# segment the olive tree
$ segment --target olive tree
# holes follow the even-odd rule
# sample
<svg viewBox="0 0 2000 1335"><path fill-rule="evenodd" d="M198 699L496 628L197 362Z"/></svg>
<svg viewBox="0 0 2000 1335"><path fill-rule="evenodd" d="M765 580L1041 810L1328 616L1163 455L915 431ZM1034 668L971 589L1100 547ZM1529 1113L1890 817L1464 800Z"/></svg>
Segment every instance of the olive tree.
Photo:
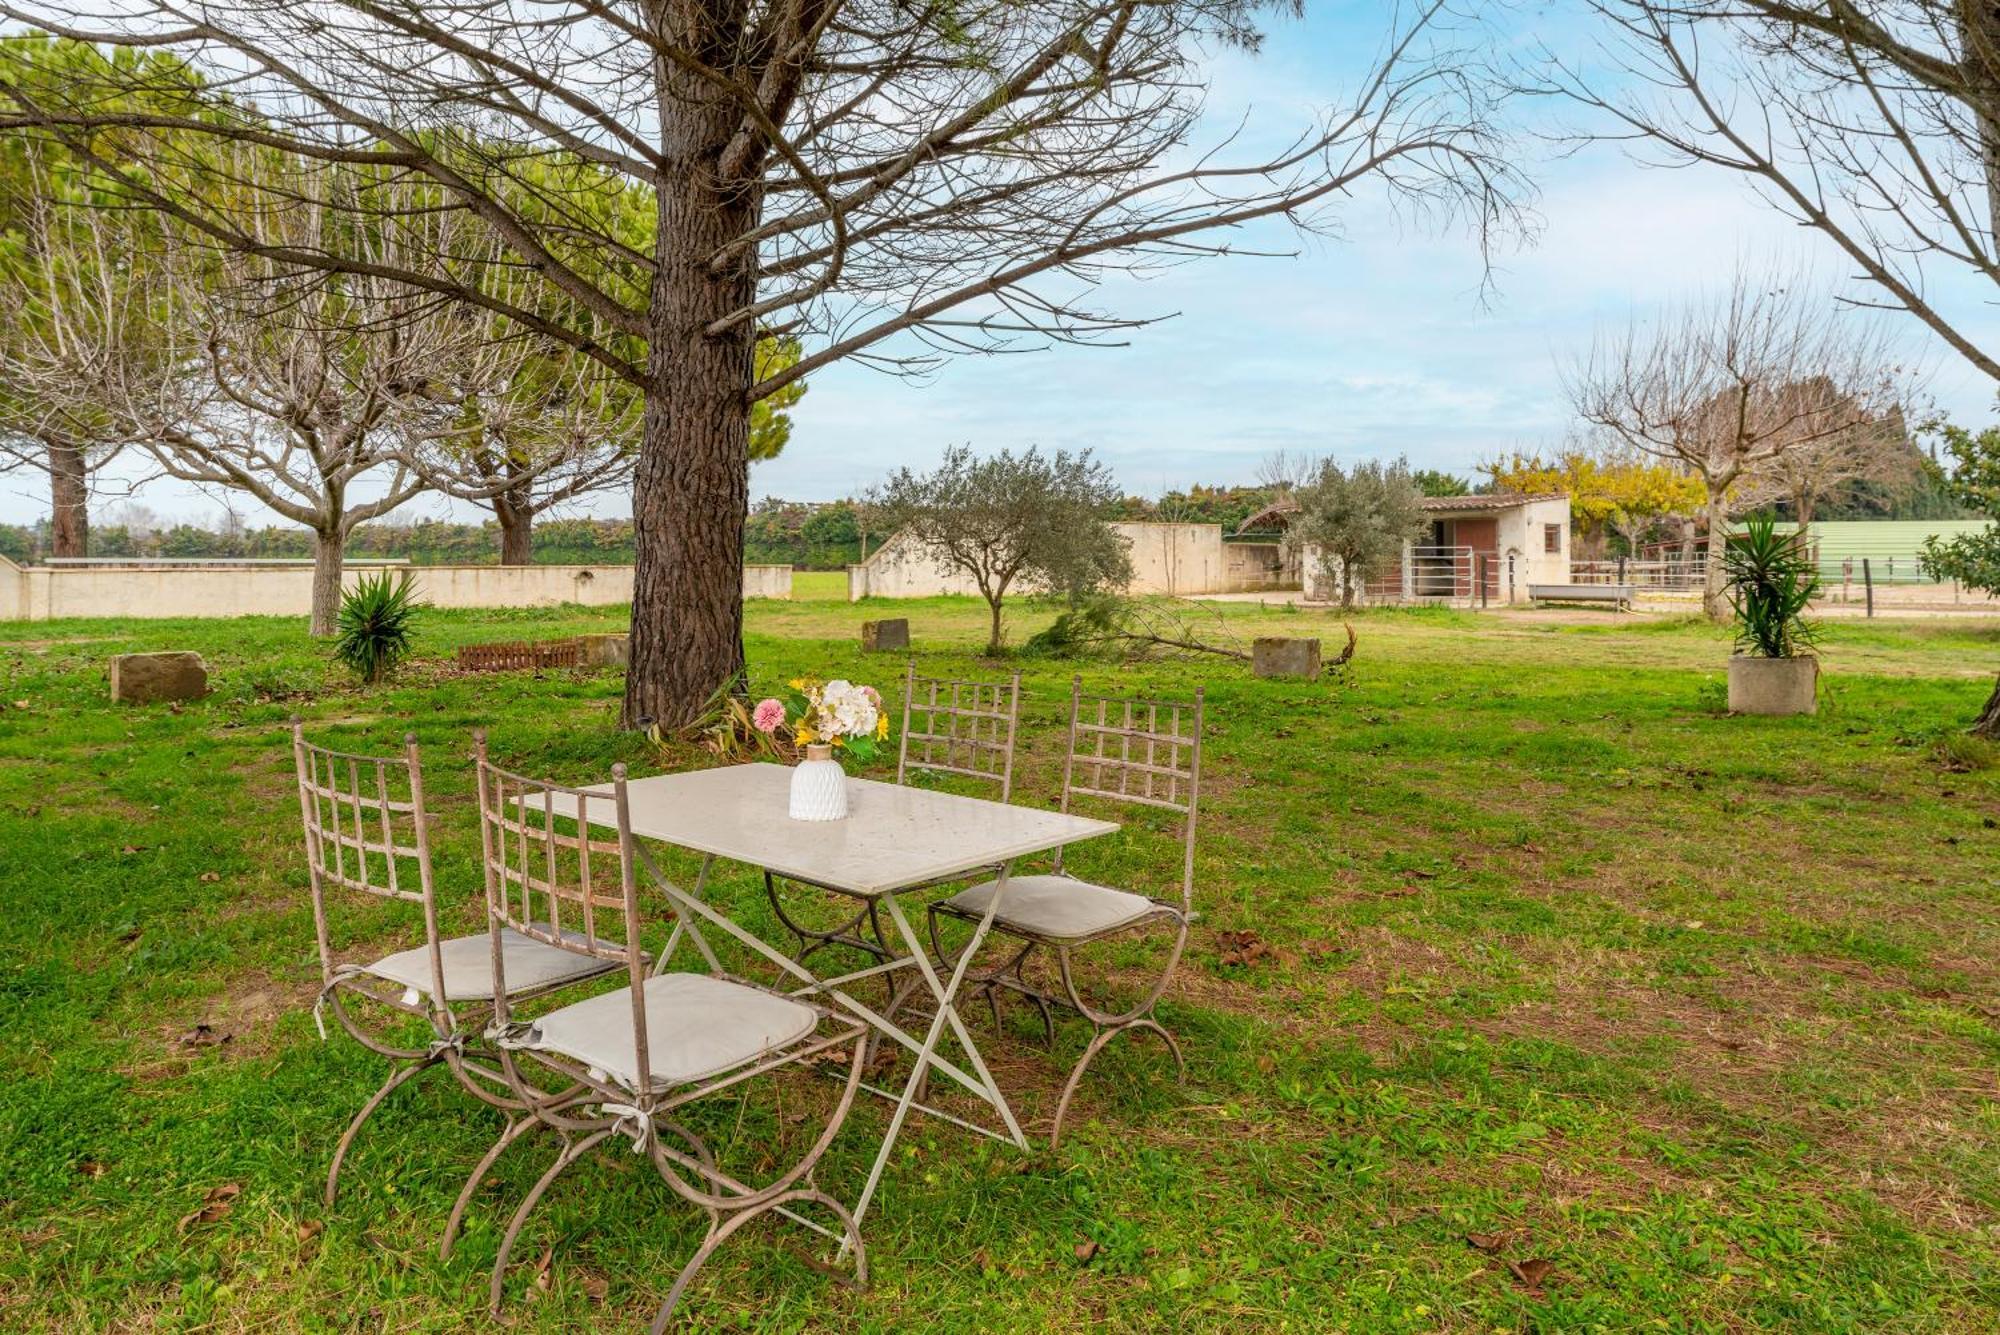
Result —
<svg viewBox="0 0 2000 1335"><path fill-rule="evenodd" d="M1288 524L1286 542L1298 550L1315 550L1321 575L1339 585L1342 609L1351 609L1356 592L1387 568L1400 565L1405 545L1420 536L1427 524L1421 504L1424 495L1402 458L1388 464L1370 459L1345 468L1329 457L1308 472L1292 494L1299 508Z"/></svg>
<svg viewBox="0 0 2000 1335"><path fill-rule="evenodd" d="M1932 578L1954 580L1973 588L2000 595L2000 428L1988 428L1975 434L1960 427L1943 427L1944 444L1953 461L1950 487L1955 498L1968 508L1993 521L1984 531L1941 540L1935 537L1927 539L1921 561ZM2000 741L2000 681L1994 689L1971 729L1977 735Z"/></svg>
<svg viewBox="0 0 2000 1335"><path fill-rule="evenodd" d="M0 127L52 135L97 165L114 189L226 244L292 265L397 278L419 290L482 306L597 360L645 394L633 495L637 563L624 723L682 725L743 668L741 575L753 406L843 358L918 373L950 356L1104 340L1145 321L1093 300L1106 279L1263 244L1243 230L1266 219L1331 233L1346 203L1362 196L1429 224L1469 227L1483 247L1520 223L1521 181L1497 131L1485 45L1459 29L1441 0L1391 12L1370 68L1292 134L1255 127L1199 143L1209 64L1222 49L1254 50L1265 5L1252 0L980 0L932 6L893 0L557 0L533 7L471 0L352 0L332 7L249 0L0 0L0 18L77 39L178 53L228 84L231 101L209 118L126 112L104 78L19 97L0 84ZM227 138L431 186L439 208L473 215L507 242L509 268L561 293L562 302L516 301L455 254L384 264L329 247L292 247L266 234L263 213L223 215L205 206L196 183L207 157L189 138ZM760 375L755 345L764 336L799 338L805 355ZM635 235L617 198L638 190L654 205ZM352 201L368 229L400 215L366 194Z"/></svg>
<svg viewBox="0 0 2000 1335"><path fill-rule="evenodd" d="M1122 494L1108 470L1087 452L1044 454L1032 447L1018 456L1007 450L978 459L965 447L952 447L936 470L920 474L901 468L870 499L879 524L900 532L943 571L966 574L990 607L989 654L1004 649L1002 608L1009 591L1057 593L1076 599L1092 593L1123 588L1133 576L1127 543L1106 517Z"/></svg>

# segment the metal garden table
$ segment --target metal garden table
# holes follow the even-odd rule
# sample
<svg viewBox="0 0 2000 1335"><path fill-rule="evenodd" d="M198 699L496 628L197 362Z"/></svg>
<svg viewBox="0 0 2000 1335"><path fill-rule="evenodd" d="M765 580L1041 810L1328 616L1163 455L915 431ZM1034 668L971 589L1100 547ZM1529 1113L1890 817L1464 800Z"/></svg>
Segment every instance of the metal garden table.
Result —
<svg viewBox="0 0 2000 1335"><path fill-rule="evenodd" d="M666 774L627 781L630 824L634 835L704 855L692 889L673 885L642 847L640 860L679 912L672 934L654 966L662 971L685 935L712 967L719 967L703 926L727 936L800 982L793 994L827 997L915 1055L912 1069L899 1094L871 1084L863 1086L896 1106L852 1215L859 1225L912 1108L1026 1150L1028 1142L957 1010L956 999L975 953L992 926L1014 860L1118 830L1113 822L863 779L848 778L849 816L836 822L797 822L787 816L790 768L762 763ZM908 953L868 968L824 979L727 918L703 899L708 874L717 858L737 862L878 906L894 925ZM991 870L999 885L948 978L940 977L900 901L905 894ZM920 1038L847 991L858 980L914 969L937 1006ZM918 1102L925 1075L935 1069L996 1110L1005 1134ZM948 1029L964 1054L965 1067L936 1051ZM590 804L584 818L597 825L615 823L609 805Z"/></svg>

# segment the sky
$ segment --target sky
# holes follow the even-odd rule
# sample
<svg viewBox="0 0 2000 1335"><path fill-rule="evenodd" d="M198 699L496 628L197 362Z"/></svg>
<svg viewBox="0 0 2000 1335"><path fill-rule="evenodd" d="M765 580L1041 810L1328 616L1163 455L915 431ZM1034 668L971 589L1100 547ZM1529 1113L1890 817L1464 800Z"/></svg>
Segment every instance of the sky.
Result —
<svg viewBox="0 0 2000 1335"><path fill-rule="evenodd" d="M1812 268L1831 285L1841 277L1827 244L1759 203L1744 183L1726 172L1645 167L1608 143L1566 156L1525 135L1516 156L1535 182L1539 234L1529 245L1500 252L1489 274L1465 232L1406 227L1365 191L1337 214L1340 236L1300 238L1278 224L1250 239L1299 252L1292 258L1226 257L1107 287L1100 299L1123 316L1160 317L1114 346L954 360L921 384L840 363L812 376L784 456L753 467L752 496L824 501L860 491L902 464L921 469L958 443L979 452L1031 446L1094 450L1128 492L1147 496L1196 483L1250 482L1271 451L1346 459L1406 456L1411 465L1474 475L1480 463L1508 450L1554 444L1570 422L1561 377L1600 329L1618 330L1719 283L1739 261ZM1338 105L1388 29L1384 4L1310 4L1306 20L1273 20L1263 53L1216 58L1207 124L1218 138L1248 115L1255 134L1273 135L1302 126L1315 109ZM1994 420L1994 387L1903 318L1895 324L1934 404L1956 421L1984 425ZM1496 41L1588 42L1577 18L1530 4L1507 12ZM220 505L176 483L150 483L137 498L167 520L212 518ZM19 472L0 477L0 522L28 522L46 513L46 484ZM421 498L397 517L473 516L470 507ZM578 510L608 516L628 513L627 497L608 494ZM247 498L237 503L252 524L267 520ZM110 479L109 507L132 472Z"/></svg>

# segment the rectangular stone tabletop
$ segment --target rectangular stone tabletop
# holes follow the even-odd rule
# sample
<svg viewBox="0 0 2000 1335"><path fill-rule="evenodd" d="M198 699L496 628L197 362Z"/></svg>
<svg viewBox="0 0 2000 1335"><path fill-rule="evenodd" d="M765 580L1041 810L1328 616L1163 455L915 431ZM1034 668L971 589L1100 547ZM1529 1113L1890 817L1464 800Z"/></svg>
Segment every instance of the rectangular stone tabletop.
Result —
<svg viewBox="0 0 2000 1335"><path fill-rule="evenodd" d="M750 865L859 896L873 897L956 873L982 868L1116 831L1118 823L848 776L849 815L840 821L804 822L787 816L791 768L759 763L680 772L627 781L631 826L636 836ZM588 817L595 826L616 826L611 804L592 801ZM574 815L573 803L558 793L553 806L557 814ZM591 788L608 794L610 784Z"/></svg>

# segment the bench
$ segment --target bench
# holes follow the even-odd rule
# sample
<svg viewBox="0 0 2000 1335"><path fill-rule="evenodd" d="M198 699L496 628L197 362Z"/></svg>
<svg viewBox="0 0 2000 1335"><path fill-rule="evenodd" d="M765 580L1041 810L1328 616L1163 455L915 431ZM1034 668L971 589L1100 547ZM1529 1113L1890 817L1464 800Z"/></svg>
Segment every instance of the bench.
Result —
<svg viewBox="0 0 2000 1335"><path fill-rule="evenodd" d="M1610 603L1617 609L1629 609L1634 601L1634 587L1627 584L1529 584L1527 589L1530 600L1536 604L1547 602Z"/></svg>

